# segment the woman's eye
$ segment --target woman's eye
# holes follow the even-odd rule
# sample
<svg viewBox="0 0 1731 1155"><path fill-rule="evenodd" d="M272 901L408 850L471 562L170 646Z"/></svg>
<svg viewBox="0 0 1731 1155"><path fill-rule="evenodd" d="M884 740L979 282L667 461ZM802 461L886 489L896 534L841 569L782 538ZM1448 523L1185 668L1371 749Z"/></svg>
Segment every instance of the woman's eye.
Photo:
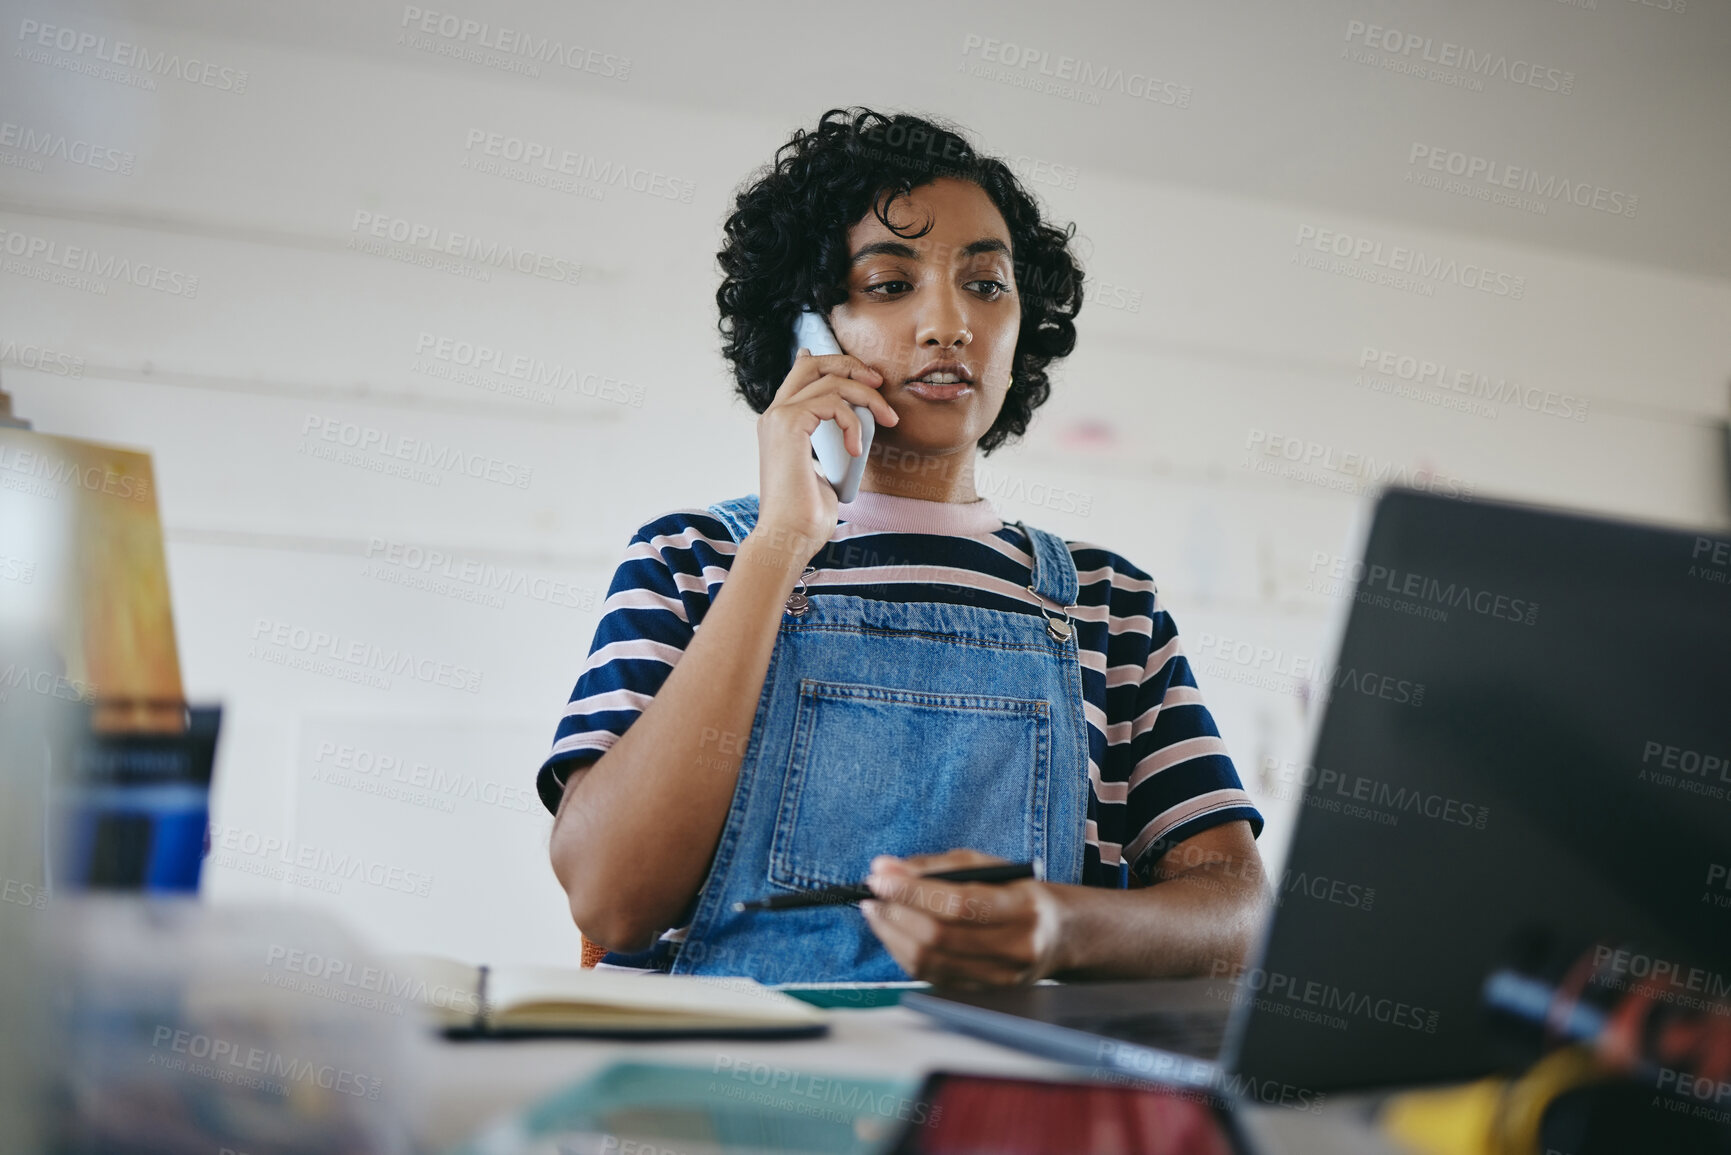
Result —
<svg viewBox="0 0 1731 1155"><path fill-rule="evenodd" d="M911 290L915 283L911 281L880 281L865 287L865 296L904 296L904 293L879 293L879 289L887 289L891 286L900 286ZM990 281L990 279L980 279L980 281L969 281L968 284L984 284L983 293L987 294L987 301L994 301L1009 292L1009 286L1001 281Z"/></svg>

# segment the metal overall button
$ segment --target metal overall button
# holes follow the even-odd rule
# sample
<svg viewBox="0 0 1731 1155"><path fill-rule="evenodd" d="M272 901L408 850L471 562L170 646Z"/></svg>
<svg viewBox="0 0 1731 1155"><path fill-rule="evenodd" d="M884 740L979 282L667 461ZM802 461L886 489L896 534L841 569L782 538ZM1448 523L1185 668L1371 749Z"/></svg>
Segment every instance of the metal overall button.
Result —
<svg viewBox="0 0 1731 1155"><path fill-rule="evenodd" d="M1069 640L1073 632L1073 623L1067 607L1063 608L1061 618L1052 616L1044 605L1045 600L1030 582L1027 588L1039 603L1042 614L1046 619L1047 632L1055 640L1061 642Z"/></svg>
<svg viewBox="0 0 1731 1155"><path fill-rule="evenodd" d="M797 582L794 590L786 600L784 608L787 613L793 616L802 616L808 611L810 603L805 591L805 579L816 572L816 567L808 565L804 569Z"/></svg>

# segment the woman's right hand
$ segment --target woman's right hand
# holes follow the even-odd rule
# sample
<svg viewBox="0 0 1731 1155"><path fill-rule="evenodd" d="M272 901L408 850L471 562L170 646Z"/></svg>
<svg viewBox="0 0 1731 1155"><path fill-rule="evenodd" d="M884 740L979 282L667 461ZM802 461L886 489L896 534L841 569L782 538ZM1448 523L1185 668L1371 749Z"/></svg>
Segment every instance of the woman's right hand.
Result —
<svg viewBox="0 0 1731 1155"><path fill-rule="evenodd" d="M879 427L897 424L899 417L879 392L884 378L858 358L845 354L815 356L802 347L769 408L758 419L760 479L758 524L753 534L777 550L797 555L801 564L828 541L838 521L839 500L813 458L811 436L824 419L835 419L842 429L848 453L857 457L862 451L863 429L851 405L869 406Z"/></svg>

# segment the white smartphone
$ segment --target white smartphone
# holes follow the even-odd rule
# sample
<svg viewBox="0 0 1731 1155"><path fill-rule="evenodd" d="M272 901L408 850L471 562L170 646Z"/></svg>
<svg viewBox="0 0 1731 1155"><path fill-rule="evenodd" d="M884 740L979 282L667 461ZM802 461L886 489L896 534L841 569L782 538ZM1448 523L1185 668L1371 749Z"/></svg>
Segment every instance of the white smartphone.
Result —
<svg viewBox="0 0 1731 1155"><path fill-rule="evenodd" d="M856 458L848 453L842 428L832 418L822 421L811 439L823 474L835 492L839 503L848 503L854 500L862 478L875 428L875 420L869 407L855 404L852 408L862 425L861 453ZM800 348L807 348L813 356L835 355L842 351L824 317L808 307L796 317L791 354L796 357Z"/></svg>

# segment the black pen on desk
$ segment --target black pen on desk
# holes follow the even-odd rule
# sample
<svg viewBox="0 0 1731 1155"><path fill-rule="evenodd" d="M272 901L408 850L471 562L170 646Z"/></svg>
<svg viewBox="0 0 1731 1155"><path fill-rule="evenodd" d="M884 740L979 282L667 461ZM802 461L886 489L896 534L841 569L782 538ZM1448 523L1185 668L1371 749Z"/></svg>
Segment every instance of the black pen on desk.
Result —
<svg viewBox="0 0 1731 1155"><path fill-rule="evenodd" d="M762 899L732 904L735 911L799 909L814 906L856 902L876 896L865 883L835 885L813 890L774 895ZM934 881L957 882L1006 882L1029 878L1044 879L1043 863L1036 860L1031 862L1007 863L929 873L916 877Z"/></svg>

